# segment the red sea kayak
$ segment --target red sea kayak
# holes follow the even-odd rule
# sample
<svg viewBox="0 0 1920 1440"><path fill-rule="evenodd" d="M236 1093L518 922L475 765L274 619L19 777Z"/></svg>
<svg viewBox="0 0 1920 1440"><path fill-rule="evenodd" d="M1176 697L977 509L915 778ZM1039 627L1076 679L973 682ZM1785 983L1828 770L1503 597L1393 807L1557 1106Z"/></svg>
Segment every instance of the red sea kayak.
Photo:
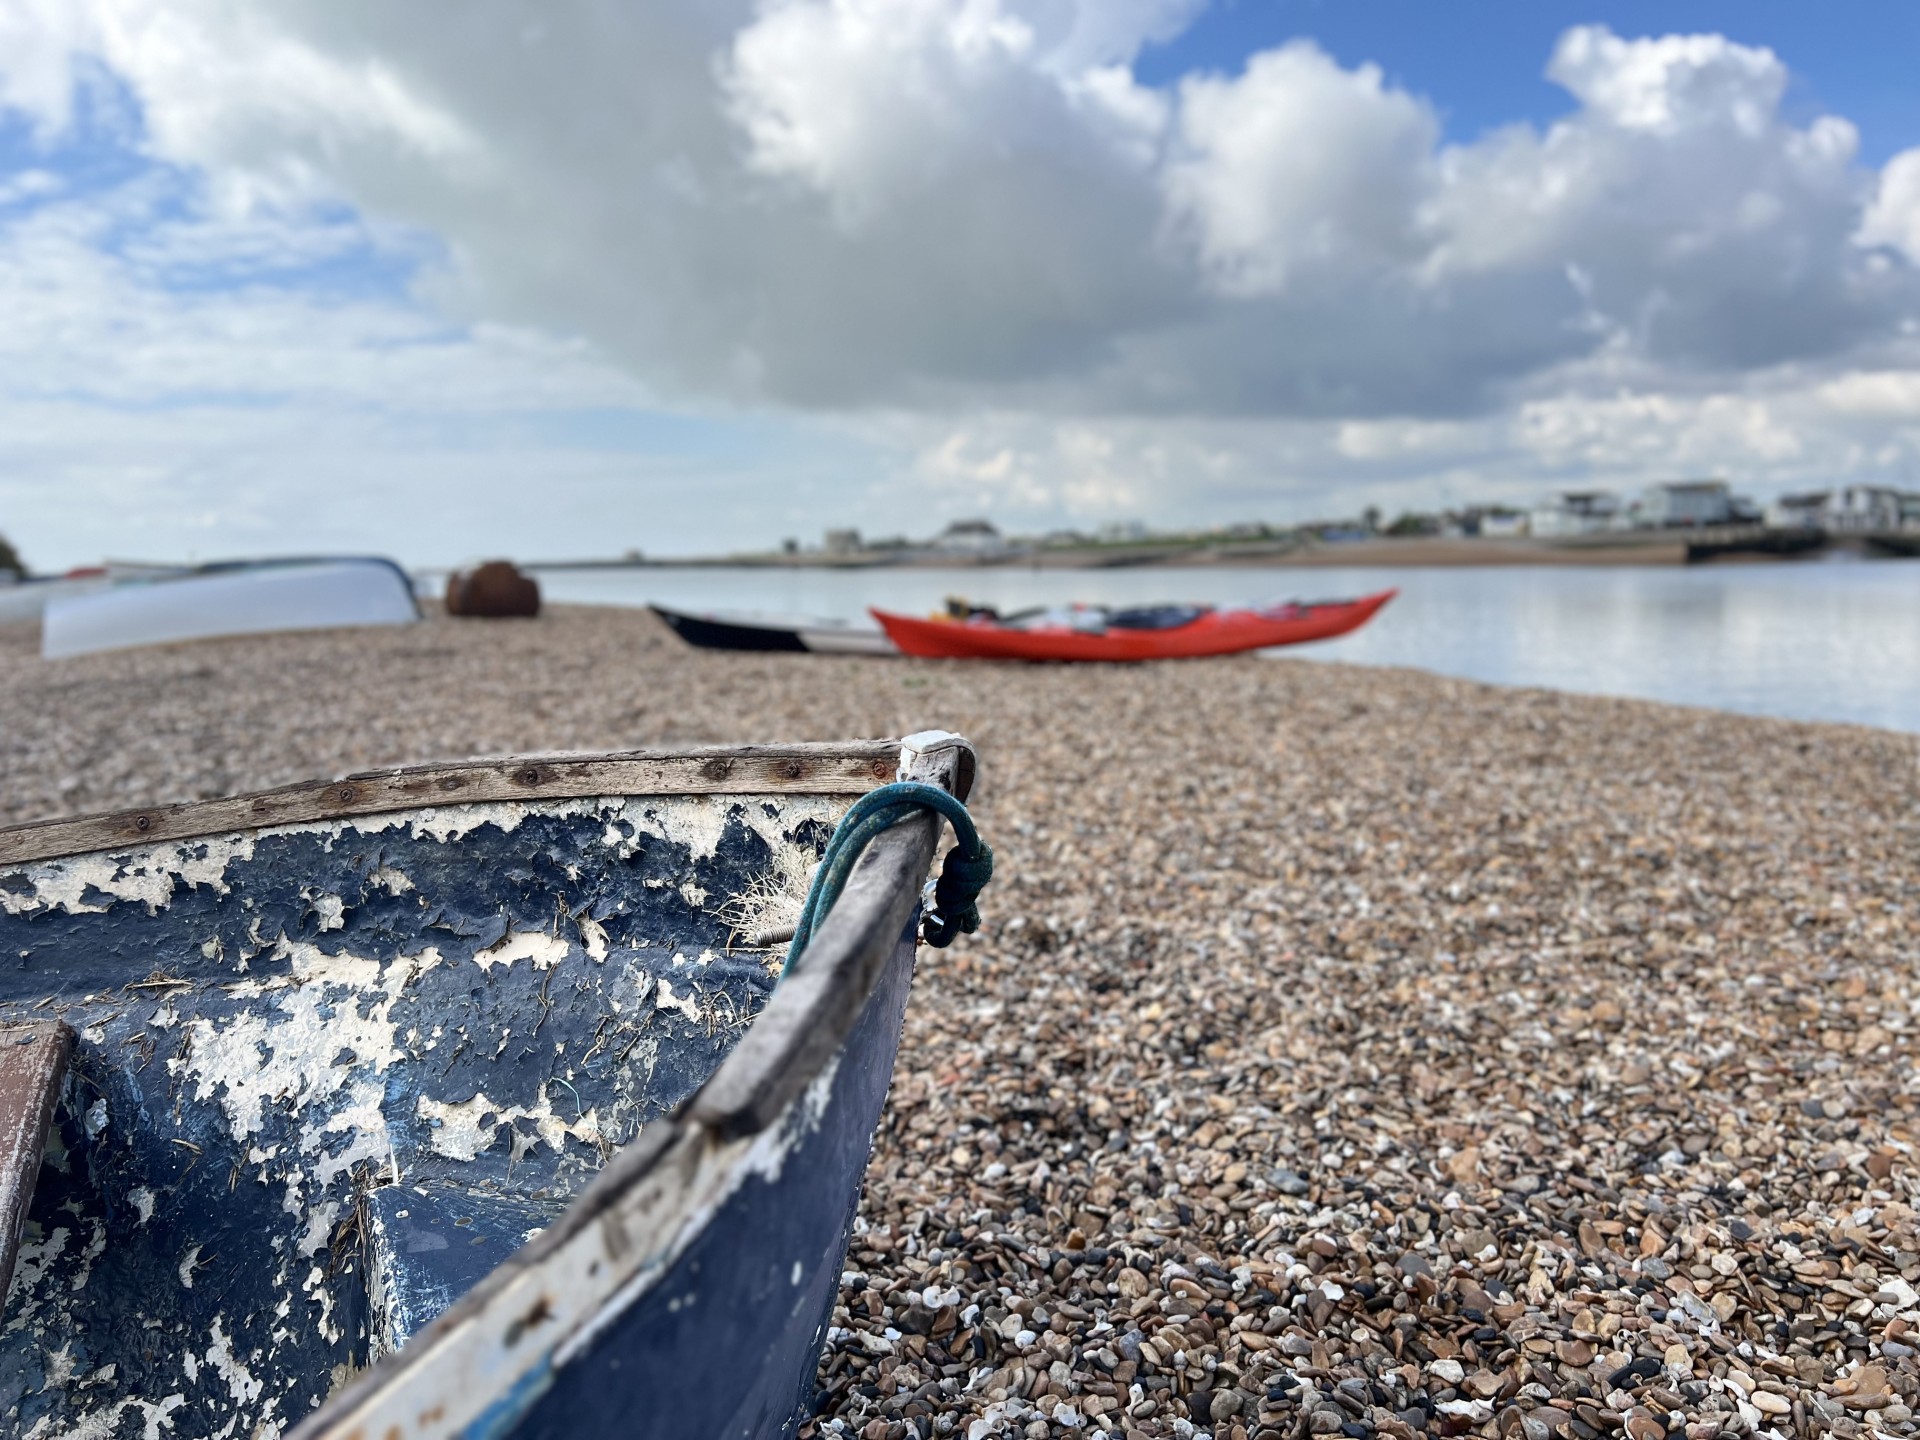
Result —
<svg viewBox="0 0 1920 1440"><path fill-rule="evenodd" d="M1189 622L1168 628L1133 629L1111 624L1095 630L1066 625L1011 626L986 618L963 620L914 618L874 609L870 612L904 654L926 658L1015 659L1037 661L1127 661L1214 656L1337 637L1361 627L1398 592L1389 590L1349 601L1280 606L1262 610L1206 610Z"/></svg>

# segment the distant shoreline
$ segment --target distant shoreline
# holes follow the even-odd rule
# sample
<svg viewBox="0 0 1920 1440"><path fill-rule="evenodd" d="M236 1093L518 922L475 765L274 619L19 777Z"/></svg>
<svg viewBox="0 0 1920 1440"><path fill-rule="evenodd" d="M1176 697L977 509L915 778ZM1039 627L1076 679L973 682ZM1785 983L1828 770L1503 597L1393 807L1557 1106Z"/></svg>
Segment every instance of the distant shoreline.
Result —
<svg viewBox="0 0 1920 1440"><path fill-rule="evenodd" d="M1718 541L1711 532L1667 532L1639 535L1610 535L1568 540L1385 537L1304 545L1282 542L1100 546L986 554L955 553L815 552L527 562L523 568L538 571L629 569L791 569L822 570L919 569L1041 569L1078 570L1187 567L1308 568L1406 568L1548 566L1675 566L1704 563L1780 563L1807 560L1838 549L1863 554L1888 555L1869 543L1848 538L1824 540L1817 544L1780 545L1758 535Z"/></svg>

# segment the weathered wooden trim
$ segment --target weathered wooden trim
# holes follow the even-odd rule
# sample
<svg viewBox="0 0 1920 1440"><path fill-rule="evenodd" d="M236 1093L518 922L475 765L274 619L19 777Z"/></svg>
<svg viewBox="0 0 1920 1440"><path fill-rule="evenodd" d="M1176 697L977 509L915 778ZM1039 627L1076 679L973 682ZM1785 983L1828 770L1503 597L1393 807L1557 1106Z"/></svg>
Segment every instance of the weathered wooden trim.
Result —
<svg viewBox="0 0 1920 1440"><path fill-rule="evenodd" d="M0 1300L4 1300L11 1282L22 1233L37 1183L46 1138L75 1037L72 1029L61 1021L38 1021L29 1023L0 1025Z"/></svg>
<svg viewBox="0 0 1920 1440"><path fill-rule="evenodd" d="M696 749L522 756L368 771L325 782L311 781L237 797L38 822L0 830L0 865L45 860L151 843L443 805L607 796L784 793L856 795L893 780L901 748L897 740Z"/></svg>
<svg viewBox="0 0 1920 1440"><path fill-rule="evenodd" d="M425 1418L436 1397L409 1394L410 1371L462 1351L481 1357L509 1352L529 1288L539 1288L548 1305L541 1271L559 1263L587 1231L598 1227L606 1259L640 1258L669 1239L686 1218L668 1197L680 1191L699 1192L706 1172L776 1121L842 1048L912 915L937 847L941 821L931 814L901 822L874 840L809 943L805 963L782 984L721 1067L676 1115L650 1122L609 1164L558 1220L501 1265L394 1354L377 1361L359 1381L297 1427L288 1440L365 1440L386 1413L423 1412L414 1429L392 1431L409 1439L439 1432ZM963 795L976 773L976 756L966 741L943 732L925 732L888 746L901 778L937 784Z"/></svg>
<svg viewBox="0 0 1920 1440"><path fill-rule="evenodd" d="M804 959L782 982L771 1001L712 1078L689 1102L687 1118L726 1137L755 1133L772 1122L841 1046L888 956L918 906L922 887L934 858L943 822L934 814L923 812L882 832L855 865L838 900L807 947ZM945 732L927 732L902 742L899 778L937 785L963 796L974 775L974 752Z"/></svg>

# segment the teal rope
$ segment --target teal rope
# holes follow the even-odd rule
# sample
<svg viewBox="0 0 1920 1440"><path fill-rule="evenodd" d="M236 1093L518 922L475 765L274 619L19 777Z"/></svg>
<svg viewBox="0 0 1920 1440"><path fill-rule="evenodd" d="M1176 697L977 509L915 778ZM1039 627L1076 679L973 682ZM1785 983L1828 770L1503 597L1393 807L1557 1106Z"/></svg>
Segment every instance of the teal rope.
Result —
<svg viewBox="0 0 1920 1440"><path fill-rule="evenodd" d="M949 852L935 886L933 911L923 919L922 935L929 945L942 949L961 933L974 933L981 923L976 901L993 874L992 852L979 835L963 802L938 787L920 782L899 782L878 788L857 800L840 821L817 867L781 975L792 973L809 939L837 900L856 861L875 837L921 810L932 810L953 824L956 844Z"/></svg>

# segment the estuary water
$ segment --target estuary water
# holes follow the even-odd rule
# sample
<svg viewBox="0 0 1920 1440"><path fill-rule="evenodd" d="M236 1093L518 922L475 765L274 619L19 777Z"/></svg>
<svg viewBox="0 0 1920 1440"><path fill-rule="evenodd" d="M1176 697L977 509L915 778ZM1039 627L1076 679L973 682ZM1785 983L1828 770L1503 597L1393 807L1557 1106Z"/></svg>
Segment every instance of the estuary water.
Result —
<svg viewBox="0 0 1920 1440"><path fill-rule="evenodd" d="M1274 653L1322 662L1406 666L1489 682L1643 698L1785 718L1848 721L1920 733L1920 561L1839 561L1675 567L1254 568L1214 567L1067 571L1009 567L861 570L710 568L540 572L543 590L553 602L643 605L859 619L868 605L925 614L953 594L1006 609L1046 603L1192 601L1231 604L1340 598L1396 587L1400 596L1358 634Z"/></svg>

